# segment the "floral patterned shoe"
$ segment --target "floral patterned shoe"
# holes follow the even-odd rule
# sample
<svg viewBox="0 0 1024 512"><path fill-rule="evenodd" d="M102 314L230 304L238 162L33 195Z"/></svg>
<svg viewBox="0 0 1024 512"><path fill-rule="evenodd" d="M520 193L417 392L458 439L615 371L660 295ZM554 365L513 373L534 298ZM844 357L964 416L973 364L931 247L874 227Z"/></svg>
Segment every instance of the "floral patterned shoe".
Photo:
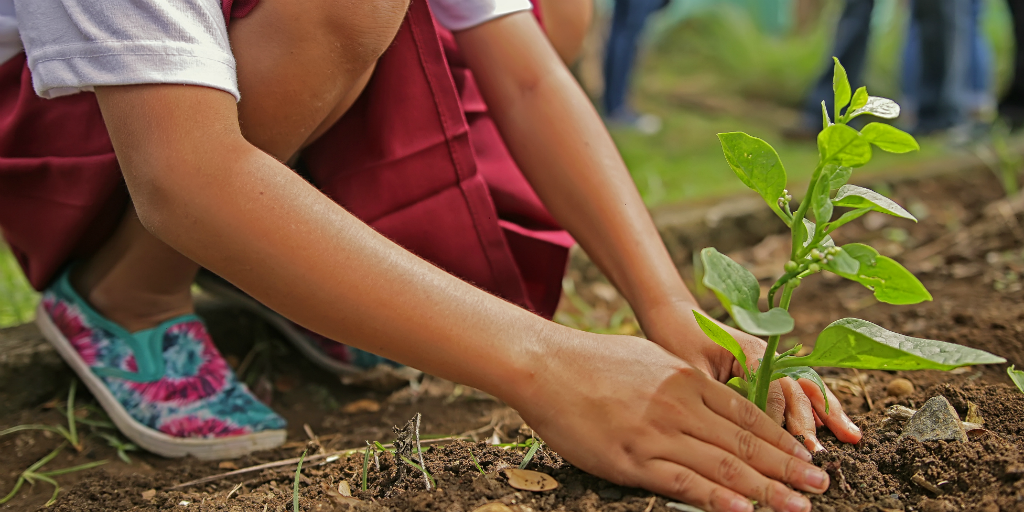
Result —
<svg viewBox="0 0 1024 512"><path fill-rule="evenodd" d="M185 315L133 334L101 316L86 303L71 286L66 270L44 294L37 311L37 322L42 332L88 387L123 434L143 449L168 457L194 456L200 459L235 458L254 451L277 447L286 440L285 421L253 396L244 384L240 383L212 342L203 323L196 315Z"/></svg>
<svg viewBox="0 0 1024 512"><path fill-rule="evenodd" d="M344 344L324 337L292 322L263 305L218 276L202 269L197 277L196 281L203 290L219 298L238 305L258 315L276 328L305 356L319 366L331 372L341 375L357 375L382 366L397 370L400 376L406 378L415 377L419 372L383 357Z"/></svg>

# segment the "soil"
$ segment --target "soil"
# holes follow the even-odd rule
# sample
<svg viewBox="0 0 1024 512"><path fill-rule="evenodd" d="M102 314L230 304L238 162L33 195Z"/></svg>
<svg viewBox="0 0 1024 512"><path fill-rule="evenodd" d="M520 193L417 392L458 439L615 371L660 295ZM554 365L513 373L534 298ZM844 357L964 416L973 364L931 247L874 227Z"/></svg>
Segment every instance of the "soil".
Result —
<svg viewBox="0 0 1024 512"><path fill-rule="evenodd" d="M521 464L525 448L499 448L485 442L495 436L503 442L524 441L531 433L515 412L481 393L428 377L415 389L347 386L303 361L258 320L231 308L204 307L214 337L232 363L245 366L243 376L289 420L289 443L281 448L232 461L169 460L132 450L130 465L118 459L115 451L86 427L82 452L67 448L43 470L105 459L112 461L99 468L57 477L63 489L52 511L192 509L257 512L292 510L293 464L177 489L177 484L239 468L291 458L309 448L311 455L364 446L366 440L388 442L396 437L391 429L421 412L423 435L465 435L479 440L436 443L424 454L427 469L437 481L437 489L426 490L423 475L383 454L367 473L368 490L361 490L363 456L313 461L303 465L299 505L303 511L453 510L469 512L486 503L501 502L518 511L670 511L669 500L644 491L619 487L581 472L547 449L539 450L527 468L551 474L561 487L541 494L511 488L500 470ZM845 512L853 510L926 512L1024 510L1024 394L1011 386L1003 365L947 372L859 372L825 369L822 375L866 434L858 445L842 445L823 428L818 432L828 451L814 459L832 475L832 485L824 495L811 497L815 510ZM917 273L936 300L919 305L897 307L872 302L870 292L857 284L826 277L808 278L795 295L793 312L799 329L783 342L813 344L814 335L832 320L853 315L912 336L940 339L994 352L1024 366L1024 241L1022 208L1001 201L1001 189L989 173L974 173L880 185L922 220L918 224L872 215L850 225L836 237L838 244L861 240L900 260ZM885 408L897 404L913 408L941 393L964 418L973 403L984 420L985 431L974 431L968 443L896 441L903 423L885 418ZM622 332L636 329L621 301L583 257L576 257L570 275L578 295L563 302L559 317L577 324ZM56 434L24 432L0 437L0 494L8 491L21 471L62 443ZM750 247L731 253L771 284L769 270L787 252L773 233L749 232L730 234ZM62 396L0 418L0 429L25 423L63 424ZM0 510L37 510L48 500L53 488L39 481L21 492ZM887 384L895 378L910 379L915 389L910 395L887 397ZM350 507L337 490L345 480L359 501ZM676 253L676 261L691 262L691 255ZM713 296L700 299L713 311ZM486 474L473 466L471 452ZM82 409L88 420L98 414ZM92 400L82 392L78 403Z"/></svg>

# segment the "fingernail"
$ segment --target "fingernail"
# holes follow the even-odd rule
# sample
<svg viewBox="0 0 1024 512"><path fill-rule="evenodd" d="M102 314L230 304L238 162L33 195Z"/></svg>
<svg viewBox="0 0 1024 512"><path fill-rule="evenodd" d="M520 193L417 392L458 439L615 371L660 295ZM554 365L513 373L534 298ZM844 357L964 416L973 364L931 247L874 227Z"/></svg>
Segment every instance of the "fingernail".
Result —
<svg viewBox="0 0 1024 512"><path fill-rule="evenodd" d="M808 436L805 441L808 449L815 453L822 452L826 451L825 447L814 437Z"/></svg>
<svg viewBox="0 0 1024 512"><path fill-rule="evenodd" d="M752 512L753 507L749 500L746 500L737 498L732 501L729 507L730 512Z"/></svg>
<svg viewBox="0 0 1024 512"><path fill-rule="evenodd" d="M844 415L843 417L843 421L845 425L849 430L853 432L860 433L860 429L849 417Z"/></svg>
<svg viewBox="0 0 1024 512"><path fill-rule="evenodd" d="M798 442L794 443L792 448L791 453L802 460L809 463L814 459L808 449Z"/></svg>
<svg viewBox="0 0 1024 512"><path fill-rule="evenodd" d="M786 512L805 512L810 510L810 502L802 496L794 495L787 499L785 506Z"/></svg>
<svg viewBox="0 0 1024 512"><path fill-rule="evenodd" d="M828 474L817 468L811 468L806 470L804 479L806 484L815 489L825 489L828 485Z"/></svg>

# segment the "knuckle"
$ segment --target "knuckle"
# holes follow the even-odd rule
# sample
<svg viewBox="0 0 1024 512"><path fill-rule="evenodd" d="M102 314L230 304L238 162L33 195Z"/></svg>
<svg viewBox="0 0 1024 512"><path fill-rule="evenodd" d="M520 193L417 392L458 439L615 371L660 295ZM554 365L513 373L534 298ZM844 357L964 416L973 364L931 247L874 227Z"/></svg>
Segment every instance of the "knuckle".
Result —
<svg viewBox="0 0 1024 512"><path fill-rule="evenodd" d="M736 481L742 472L742 462L734 456L724 456L719 462L717 473L719 482L726 484Z"/></svg>
<svg viewBox="0 0 1024 512"><path fill-rule="evenodd" d="M672 482L670 484L670 490L673 495L677 496L690 495L693 486L696 482L696 475L693 471L686 469L679 469L673 476Z"/></svg>
<svg viewBox="0 0 1024 512"><path fill-rule="evenodd" d="M754 460L758 455L760 451L760 444L758 438L748 431L742 430L737 434L737 455L748 461Z"/></svg>
<svg viewBox="0 0 1024 512"><path fill-rule="evenodd" d="M738 425L745 430L749 430L755 427L761 419L762 411L748 401L740 401L739 406Z"/></svg>
<svg viewBox="0 0 1024 512"><path fill-rule="evenodd" d="M783 467L782 475L785 481L790 482L796 481L798 476L796 472L800 471L799 462L795 457L787 457Z"/></svg>

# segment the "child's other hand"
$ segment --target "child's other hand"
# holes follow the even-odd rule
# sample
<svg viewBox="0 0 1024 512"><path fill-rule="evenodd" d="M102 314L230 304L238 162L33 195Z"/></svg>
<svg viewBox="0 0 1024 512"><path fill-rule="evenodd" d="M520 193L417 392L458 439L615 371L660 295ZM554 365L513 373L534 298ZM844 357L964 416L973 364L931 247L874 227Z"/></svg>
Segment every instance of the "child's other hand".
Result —
<svg viewBox="0 0 1024 512"><path fill-rule="evenodd" d="M819 388L812 382L806 379L795 380L784 378L771 383L766 413L779 425L784 423L790 434L804 436L806 449L817 452L824 449L816 437L816 427L824 425L832 431L841 442L858 443L863 434L843 410L840 402L827 387L829 412L825 412L825 401ZM680 304L646 316L643 328L650 338L718 381L725 382L733 377L743 377L743 371L738 362L730 353L707 338L696 324L691 311L695 306L691 304ZM765 341L736 329L722 325L743 347L750 370L755 369L766 348Z"/></svg>
<svg viewBox="0 0 1024 512"><path fill-rule="evenodd" d="M784 484L817 494L828 488L828 475L810 463L810 454L791 436L743 397L648 340L625 336L604 336L574 331L550 346L531 373L527 384L512 392L510 402L552 448L581 469L623 485L641 487L713 511L753 511L749 498L781 511L810 511L810 501Z"/></svg>

